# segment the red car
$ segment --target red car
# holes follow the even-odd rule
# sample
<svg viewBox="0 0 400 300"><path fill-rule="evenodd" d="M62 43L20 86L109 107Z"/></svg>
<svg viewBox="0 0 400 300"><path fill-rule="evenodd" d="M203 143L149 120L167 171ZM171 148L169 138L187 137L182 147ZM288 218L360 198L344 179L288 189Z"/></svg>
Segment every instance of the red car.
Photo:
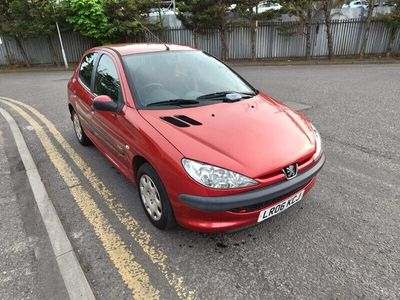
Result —
<svg viewBox="0 0 400 300"><path fill-rule="evenodd" d="M171 228L177 224L190 229L200 231L227 231L261 222L281 212L301 200L315 184L317 175L325 161L319 134L309 121L280 102L256 90L233 70L209 54L185 46L155 44L131 44L97 47L86 52L68 84L69 109L77 138L82 145L89 145L92 141L111 162L137 186L144 209L150 221L160 229Z"/></svg>

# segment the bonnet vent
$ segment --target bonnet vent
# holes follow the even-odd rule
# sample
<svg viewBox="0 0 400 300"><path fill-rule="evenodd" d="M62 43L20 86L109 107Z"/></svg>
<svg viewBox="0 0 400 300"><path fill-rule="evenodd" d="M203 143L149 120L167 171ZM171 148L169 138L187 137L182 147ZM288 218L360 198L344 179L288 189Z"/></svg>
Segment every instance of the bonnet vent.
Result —
<svg viewBox="0 0 400 300"><path fill-rule="evenodd" d="M175 115L174 117L168 116L164 116L160 118L163 119L163 120L175 126L184 128L186 127L190 127L190 125L197 126L202 125L202 123L187 116L183 115Z"/></svg>
<svg viewBox="0 0 400 300"><path fill-rule="evenodd" d="M183 115L176 115L175 117L185 122L195 126L201 125L203 124L187 116Z"/></svg>
<svg viewBox="0 0 400 300"><path fill-rule="evenodd" d="M190 127L190 125L181 121L178 119L172 117L166 116L160 118L164 120L164 121L169 122L169 123L178 127Z"/></svg>

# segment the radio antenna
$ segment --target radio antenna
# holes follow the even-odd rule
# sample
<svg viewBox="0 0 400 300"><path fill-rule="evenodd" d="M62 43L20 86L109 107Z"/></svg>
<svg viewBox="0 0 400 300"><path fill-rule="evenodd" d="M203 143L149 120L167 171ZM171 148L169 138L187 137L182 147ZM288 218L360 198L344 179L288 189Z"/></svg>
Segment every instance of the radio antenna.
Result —
<svg viewBox="0 0 400 300"><path fill-rule="evenodd" d="M134 20L142 26L145 30L146 31L152 36L159 42L164 45L167 51L168 51L170 50L169 46L156 35L146 26L141 22L137 20L137 19L133 17Z"/></svg>

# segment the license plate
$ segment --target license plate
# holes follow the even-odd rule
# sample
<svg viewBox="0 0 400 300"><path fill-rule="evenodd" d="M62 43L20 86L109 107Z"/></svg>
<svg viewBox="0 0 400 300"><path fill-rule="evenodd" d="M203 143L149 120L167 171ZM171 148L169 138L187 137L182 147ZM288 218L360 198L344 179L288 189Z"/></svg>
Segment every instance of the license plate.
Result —
<svg viewBox="0 0 400 300"><path fill-rule="evenodd" d="M258 222L261 222L282 212L298 202L302 199L304 193L304 189L296 194L278 203L271 207L260 212L258 220Z"/></svg>

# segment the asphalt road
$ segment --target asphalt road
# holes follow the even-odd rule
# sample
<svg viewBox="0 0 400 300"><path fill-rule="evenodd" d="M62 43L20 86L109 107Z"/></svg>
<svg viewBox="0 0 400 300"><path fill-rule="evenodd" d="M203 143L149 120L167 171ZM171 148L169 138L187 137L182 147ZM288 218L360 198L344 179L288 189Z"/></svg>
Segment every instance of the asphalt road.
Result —
<svg viewBox="0 0 400 300"><path fill-rule="evenodd" d="M79 145L74 135L66 103L66 84L71 72L15 73L0 74L0 96L9 97L33 106L52 122L65 139L118 201L117 208L104 199L78 167L41 121L39 123L49 135L58 152L71 167L84 188L93 199L112 230L112 235L102 236L97 223L85 213L85 207L78 205L63 177L55 168L32 126L14 110L0 102L17 120L50 195L97 298L102 299L123 299L132 297L135 284L130 278L142 280L141 285L150 285L154 296L166 299L185 298L191 295L200 299L355 299L400 299L400 65L365 65L234 67L256 87L277 98L292 105L303 104L303 113L312 120L323 138L327 161L314 190L296 206L259 225L239 232L222 234L202 234L181 229L165 232L157 230L148 222L140 205L136 190L94 147L84 148ZM136 261L143 272L126 273L127 260ZM122 245L132 256L116 255L114 250ZM107 239L117 235L118 241L111 245ZM114 211L118 208L127 214L122 218Z"/></svg>

